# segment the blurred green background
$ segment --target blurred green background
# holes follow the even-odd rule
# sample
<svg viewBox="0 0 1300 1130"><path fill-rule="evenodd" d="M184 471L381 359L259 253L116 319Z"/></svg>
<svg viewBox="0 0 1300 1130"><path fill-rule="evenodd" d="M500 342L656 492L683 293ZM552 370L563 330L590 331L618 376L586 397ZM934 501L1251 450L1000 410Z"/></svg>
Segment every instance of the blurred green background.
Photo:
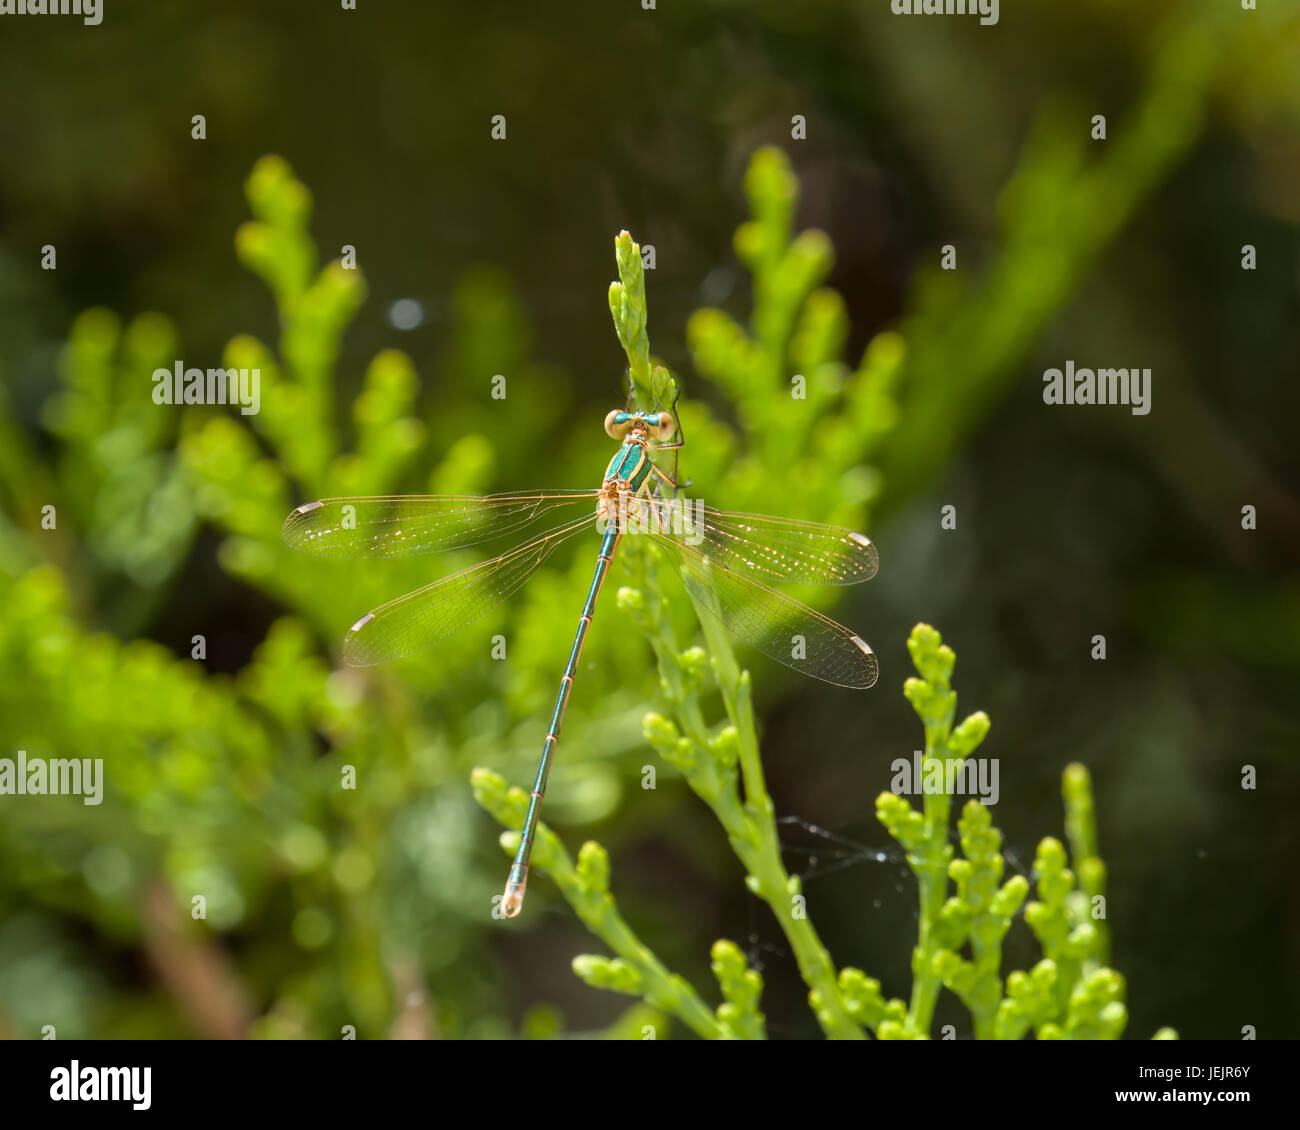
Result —
<svg viewBox="0 0 1300 1130"><path fill-rule="evenodd" d="M986 709L994 725L982 753L1002 759L998 823L1026 869L1040 836L1061 833L1060 770L1079 759L1094 773L1116 966L1129 980L1130 1037L1172 1024L1185 1037L1296 1036L1299 922L1295 684L1300 670L1300 508L1297 504L1300 13L1197 0L1004 6L1000 22L891 16L886 2L422 6L228 2L216 10L106 3L102 26L49 17L0 20L0 756L105 758L106 802L0 797L0 1032L17 1037L270 1036L470 1036L616 1033L628 1002L582 986L568 962L595 944L540 877L518 922L491 920L507 862L467 783L476 764L528 782L591 568L592 545L555 560L506 611L423 657L366 673L336 669L342 633L365 610L478 557L354 565L295 556L279 544L279 520L298 502L324 494L592 487L609 457L602 416L621 402L625 363L605 306L618 230L656 248L647 281L652 349L683 383L692 492L716 504L861 524L881 548L881 576L834 607L881 654L881 682L864 695L797 681L752 654L769 780L814 919L833 956L907 995L916 887L871 813L892 762L921 744L902 690L910 625L933 622L956 651L961 710ZM667 771L644 792L641 720L657 690L648 651L607 599L585 653L545 814L572 848L593 836L611 848L620 905L645 940L708 995L708 944L731 936L762 965L772 1035L816 1035L793 962L706 811ZM793 230L821 229L835 249L826 291L793 296L821 329L814 343L756 320L782 353L750 382L729 328L769 302L733 249L752 153L770 143L785 151L801 188ZM152 405L150 373L159 365L217 366L262 364L262 414ZM1153 368L1152 413L1043 406L1041 372L1065 363ZM814 391L796 411L782 383L806 370ZM1023 926L1007 942L1013 967L1035 958ZM319 269L352 244L362 272ZM420 304L414 329L392 316L400 299ZM492 633L508 635L508 661L489 660ZM340 766L358 767L357 791L338 789ZM938 271L943 244L957 247L958 271ZM192 895L207 898L207 922L190 921ZM829 848L808 822L857 847ZM964 1017L946 994L937 1022Z"/></svg>

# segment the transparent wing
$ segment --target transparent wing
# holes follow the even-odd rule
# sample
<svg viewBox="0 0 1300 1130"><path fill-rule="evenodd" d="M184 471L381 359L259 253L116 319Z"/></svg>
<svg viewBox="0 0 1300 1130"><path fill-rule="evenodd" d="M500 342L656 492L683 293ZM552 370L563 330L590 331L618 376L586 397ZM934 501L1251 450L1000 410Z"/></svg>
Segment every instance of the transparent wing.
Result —
<svg viewBox="0 0 1300 1130"><path fill-rule="evenodd" d="M872 687L878 676L878 662L870 646L850 629L758 581L733 570L682 541L659 533L653 535L677 564L685 586L694 599L740 639L792 669L834 685L860 689Z"/></svg>
<svg viewBox="0 0 1300 1130"><path fill-rule="evenodd" d="M524 492L483 496L385 496L332 498L306 503L292 511L283 523L282 538L290 547L319 555L341 557L395 557L432 553L476 544L526 525L541 515L579 504L593 509L598 490Z"/></svg>
<svg viewBox="0 0 1300 1130"><path fill-rule="evenodd" d="M520 588L557 547L578 531L595 525L594 513L562 525L509 552L389 602L358 620L346 635L343 646L343 662L354 667L370 666L426 650L488 612Z"/></svg>
<svg viewBox="0 0 1300 1130"><path fill-rule="evenodd" d="M676 541L698 548L703 554L734 571L762 581L846 585L870 580L878 571L878 556L875 546L863 535L845 528L773 516L728 512L697 505L693 499L654 499L653 504L659 532Z"/></svg>

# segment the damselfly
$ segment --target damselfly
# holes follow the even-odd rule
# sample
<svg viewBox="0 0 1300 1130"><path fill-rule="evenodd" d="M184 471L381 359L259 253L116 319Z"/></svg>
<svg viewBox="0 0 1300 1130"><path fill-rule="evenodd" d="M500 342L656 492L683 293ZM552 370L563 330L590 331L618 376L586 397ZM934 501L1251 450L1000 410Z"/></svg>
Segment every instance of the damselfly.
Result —
<svg viewBox="0 0 1300 1130"><path fill-rule="evenodd" d="M570 537L596 524L602 535L594 573L547 732L527 813L501 905L505 916L515 917L522 907L533 841L564 715L600 592L622 537L640 532L652 537L674 563L692 599L740 638L784 665L831 684L864 690L876 681L878 666L873 650L853 631L769 587L767 581L844 585L869 580L878 570L877 550L865 536L847 529L784 518L725 512L676 497L677 482L652 461L651 452L681 446L670 442L679 429L672 413L615 411L606 417L606 432L620 443L599 489L469 496L385 496L324 499L303 504L287 517L282 536L291 547L326 556L381 558L438 552L473 545L516 530L543 516L570 516L568 520L515 549L389 602L355 622L343 642L344 662L365 667L423 651L481 617L517 590Z"/></svg>

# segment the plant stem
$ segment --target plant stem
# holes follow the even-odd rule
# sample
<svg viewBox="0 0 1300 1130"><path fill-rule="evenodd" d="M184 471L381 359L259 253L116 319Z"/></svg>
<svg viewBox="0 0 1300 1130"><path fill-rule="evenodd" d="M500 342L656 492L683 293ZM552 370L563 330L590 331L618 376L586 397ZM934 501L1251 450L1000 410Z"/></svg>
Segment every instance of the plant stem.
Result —
<svg viewBox="0 0 1300 1130"><path fill-rule="evenodd" d="M748 672L740 671L722 627L707 612L698 612L714 663L726 711L739 736L739 756L745 800L742 811L743 835L730 834L734 848L755 882L751 886L769 904L794 952L802 976L810 990L818 1020L829 1037L839 1039L865 1039L863 1029L852 1019L838 986L835 967L809 918L792 914L790 901L798 891L798 880L792 880L783 864L773 801L767 791L757 742ZM721 821L724 817L724 806L711 804Z"/></svg>
<svg viewBox="0 0 1300 1130"><path fill-rule="evenodd" d="M641 994L647 1002L674 1015L701 1037L707 1039L725 1039L730 1037L714 1014L685 979L669 971L640 939L619 914L612 896L606 891L593 891L582 881L568 856L560 851L551 861L548 871L583 922L621 958L636 969L642 980Z"/></svg>
<svg viewBox="0 0 1300 1130"><path fill-rule="evenodd" d="M919 850L908 854L908 861L919 882L919 936L912 962L913 988L908 1015L908 1023L919 1034L928 1036L942 981L933 968L933 960L940 950L935 935L948 890L948 866L953 854L948 831L951 797L942 791L931 793L923 791L923 810L925 821L925 837ZM947 750L947 732L952 720L950 715L945 726L926 724L926 746L923 759L922 780L926 781L925 762L938 757L942 770L942 760Z"/></svg>

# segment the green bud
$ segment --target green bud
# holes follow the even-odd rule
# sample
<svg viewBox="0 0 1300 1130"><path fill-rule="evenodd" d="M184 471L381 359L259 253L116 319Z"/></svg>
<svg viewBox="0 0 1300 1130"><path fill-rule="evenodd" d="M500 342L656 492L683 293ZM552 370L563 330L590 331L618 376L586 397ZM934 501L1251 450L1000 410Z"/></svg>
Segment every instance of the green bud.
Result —
<svg viewBox="0 0 1300 1130"><path fill-rule="evenodd" d="M1001 917L1010 918L1014 916L1026 898L1029 888L1028 882L1023 876L1017 875L1011 878L998 890L990 904L990 912Z"/></svg>
<svg viewBox="0 0 1300 1130"><path fill-rule="evenodd" d="M679 731L674 723L662 715L654 712L649 712L644 716L642 726L643 734L650 745L662 754L667 750L675 748L681 736Z"/></svg>
<svg viewBox="0 0 1300 1130"><path fill-rule="evenodd" d="M643 626L645 607L645 598L643 593L640 589L629 586L621 586L618 590L616 596L616 604L619 609L632 617L639 626Z"/></svg>
<svg viewBox="0 0 1300 1130"><path fill-rule="evenodd" d="M680 667L686 679L687 685L686 689L688 693L699 687L708 676L710 668L710 660L707 651L700 647L692 647L679 654L677 658Z"/></svg>
<svg viewBox="0 0 1300 1130"><path fill-rule="evenodd" d="M589 891L603 893L609 890L610 863L607 851L597 841L587 841L582 846L578 854L577 867L578 878Z"/></svg>
<svg viewBox="0 0 1300 1130"><path fill-rule="evenodd" d="M954 756L967 757L978 747L988 733L991 723L987 715L981 711L972 714L962 721L953 732L949 740L949 748Z"/></svg>
<svg viewBox="0 0 1300 1130"><path fill-rule="evenodd" d="M947 687L955 662L955 655L950 648L942 644L942 638L939 632L929 625L922 623L914 627L909 637L907 646L915 667L925 681Z"/></svg>
<svg viewBox="0 0 1300 1130"><path fill-rule="evenodd" d="M620 958L610 959L597 955L579 955L573 959L572 966L574 973L588 986L631 995L641 995L643 980L638 970Z"/></svg>
<svg viewBox="0 0 1300 1130"><path fill-rule="evenodd" d="M735 765L739 758L740 746L739 734L735 726L727 725L710 742L710 752L716 762L725 769Z"/></svg>

